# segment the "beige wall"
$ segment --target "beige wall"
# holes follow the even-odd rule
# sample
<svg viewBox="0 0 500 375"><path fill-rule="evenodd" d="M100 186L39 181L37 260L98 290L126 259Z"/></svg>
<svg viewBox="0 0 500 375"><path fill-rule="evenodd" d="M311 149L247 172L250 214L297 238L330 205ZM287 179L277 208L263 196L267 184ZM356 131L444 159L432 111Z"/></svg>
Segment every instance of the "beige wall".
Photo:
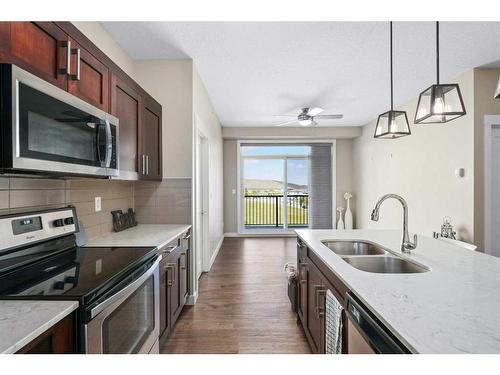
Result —
<svg viewBox="0 0 500 375"><path fill-rule="evenodd" d="M407 200L409 207L409 231L431 236L433 231L439 231L444 216L450 216L460 238L466 241L473 241L474 237L474 91L473 72L469 71L456 80L460 85L465 104L467 115L446 124L413 125L417 97L399 108L408 112L412 135L394 140L373 139L375 121L363 127L363 135L354 141L353 156L354 187L357 206L357 223L359 228L401 228L402 209L397 201L387 201L381 208L380 219L378 223L370 221L370 213L379 197L387 193L398 193ZM465 178L457 178L454 173L455 168L465 168Z"/></svg>
<svg viewBox="0 0 500 375"><path fill-rule="evenodd" d="M163 155L163 178L191 178L192 172L193 103L193 65L192 60L141 60L134 62L137 82L162 105Z"/></svg>
<svg viewBox="0 0 500 375"><path fill-rule="evenodd" d="M238 184L237 177L237 154L238 140L234 139L224 139L223 145L224 159L224 233L238 233L238 216L237 212L238 202L237 188ZM343 198L343 194L347 191L353 192L353 185L352 176L353 162L352 158L353 152L353 139L336 139L336 158L335 162L336 166L336 206L347 206ZM351 206L355 215L356 200L354 196ZM231 193L235 190L236 194Z"/></svg>
<svg viewBox="0 0 500 375"><path fill-rule="evenodd" d="M202 133L208 144L208 152L209 156L208 165L209 193L208 211L209 231L208 235L209 239L209 244L210 258L211 260L224 234L223 227L224 223L223 208L223 151L221 130L221 125L209 97L205 87L195 67L193 67L193 104L195 133L194 137L196 137L198 132ZM193 145L196 141L193 137Z"/></svg>
<svg viewBox="0 0 500 375"><path fill-rule="evenodd" d="M348 139L360 136L362 132L361 127L314 127L312 128L306 127L225 127L222 130L222 135L224 139L291 139L295 138L302 139Z"/></svg>
<svg viewBox="0 0 500 375"><path fill-rule="evenodd" d="M133 61L116 42L107 31L103 28L99 22L72 22L76 27L100 49L107 55L123 70L132 77L135 77L134 70Z"/></svg>
<svg viewBox="0 0 500 375"><path fill-rule="evenodd" d="M484 183L484 115L500 115L500 100L494 98L494 94L500 73L500 69L474 69L474 170L475 168L474 181L474 241L480 248L484 248Z"/></svg>
<svg viewBox="0 0 500 375"><path fill-rule="evenodd" d="M0 215L9 213L33 211L50 208L56 208L71 204L75 206L80 219L89 239L94 238L112 232L112 217L110 212L117 209L126 210L134 207L134 187L132 182L126 181L85 179L73 179L69 180L32 178L0 177ZM94 198L100 196L102 199L101 204L103 209L99 212L95 212Z"/></svg>

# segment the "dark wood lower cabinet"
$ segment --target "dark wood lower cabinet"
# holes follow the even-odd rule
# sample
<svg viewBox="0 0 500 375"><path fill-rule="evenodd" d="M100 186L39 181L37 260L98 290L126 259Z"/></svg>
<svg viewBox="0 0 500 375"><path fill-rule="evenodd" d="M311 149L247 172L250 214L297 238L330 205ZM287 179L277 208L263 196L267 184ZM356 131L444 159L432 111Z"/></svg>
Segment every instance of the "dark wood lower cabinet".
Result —
<svg viewBox="0 0 500 375"><path fill-rule="evenodd" d="M325 352L325 316L326 294L329 289L336 299L345 306L345 296L348 290L346 286L334 275L322 261L299 240L297 246L297 251L298 257L297 262L299 269L299 292L298 297L299 301L298 312L298 317L303 327L312 352L321 354ZM347 318L344 310L342 314L342 322L343 326L342 335L342 353L347 353Z"/></svg>
<svg viewBox="0 0 500 375"><path fill-rule="evenodd" d="M190 231L189 231L166 246L164 252L160 268L161 273L160 282L160 332L163 340L167 338L186 304L189 293L189 285L190 269L189 265L190 259L190 242L186 241L186 237L190 238ZM175 249L168 254L168 249L175 246Z"/></svg>
<svg viewBox="0 0 500 375"><path fill-rule="evenodd" d="M75 353L74 317L73 314L71 314L49 329L41 335L18 351L19 354L66 354Z"/></svg>

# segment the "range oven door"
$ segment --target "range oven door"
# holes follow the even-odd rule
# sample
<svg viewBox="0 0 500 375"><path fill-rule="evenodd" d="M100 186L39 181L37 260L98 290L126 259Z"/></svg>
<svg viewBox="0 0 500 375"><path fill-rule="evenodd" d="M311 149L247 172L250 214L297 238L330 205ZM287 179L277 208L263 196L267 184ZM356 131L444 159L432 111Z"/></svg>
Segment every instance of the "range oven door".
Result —
<svg viewBox="0 0 500 375"><path fill-rule="evenodd" d="M25 171L44 172L54 174L69 174L103 176L118 176L117 146L118 142L118 119L70 94L13 65L2 65L2 93L2 102L5 107L11 106L10 118L3 118L2 122L10 123L10 137L5 137L6 149L10 150L11 160L7 168L16 171Z"/></svg>
<svg viewBox="0 0 500 375"><path fill-rule="evenodd" d="M125 285L119 285L115 288L109 297L92 305L86 312L90 319L85 327L86 354L120 354L143 353L158 353L159 321L159 264L162 256L158 256L147 265L147 270L139 275L134 274L129 276L134 280Z"/></svg>

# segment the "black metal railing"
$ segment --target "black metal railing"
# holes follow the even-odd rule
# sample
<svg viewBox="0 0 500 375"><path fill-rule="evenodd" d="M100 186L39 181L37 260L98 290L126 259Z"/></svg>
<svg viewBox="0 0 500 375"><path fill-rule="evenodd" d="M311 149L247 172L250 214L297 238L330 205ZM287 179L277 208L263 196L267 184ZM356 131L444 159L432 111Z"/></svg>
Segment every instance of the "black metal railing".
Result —
<svg viewBox="0 0 500 375"><path fill-rule="evenodd" d="M284 195L244 195L244 223L246 227L282 227L284 224ZM308 219L309 195L288 194L286 198L287 204L287 223L288 227L308 227Z"/></svg>

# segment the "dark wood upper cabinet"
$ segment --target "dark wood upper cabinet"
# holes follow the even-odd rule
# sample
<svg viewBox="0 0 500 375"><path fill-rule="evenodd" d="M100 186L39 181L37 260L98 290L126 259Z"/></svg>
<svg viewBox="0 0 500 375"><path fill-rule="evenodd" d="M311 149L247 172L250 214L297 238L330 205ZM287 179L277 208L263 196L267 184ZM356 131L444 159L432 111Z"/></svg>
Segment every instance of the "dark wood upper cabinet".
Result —
<svg viewBox="0 0 500 375"><path fill-rule="evenodd" d="M67 89L67 79L68 53L70 53L67 44L69 37L59 28L53 22L10 22L10 53L4 53L4 59L8 62L13 63L47 81L65 90ZM4 24L0 29L1 32L8 32L7 28ZM1 44L5 44L5 40ZM0 37L0 40L5 38Z"/></svg>
<svg viewBox="0 0 500 375"><path fill-rule="evenodd" d="M111 114L119 119L119 163L120 173L125 173L130 172L134 173L138 171L138 138L139 124L141 116L142 98L140 94L130 83L126 82L115 74L111 74Z"/></svg>
<svg viewBox="0 0 500 375"><path fill-rule="evenodd" d="M99 108L109 113L109 86L110 80L108 67L101 62L83 47L72 40L71 43L71 72L68 79L68 91L74 95Z"/></svg>
<svg viewBox="0 0 500 375"><path fill-rule="evenodd" d="M153 99L146 94L143 101L143 109L140 136L141 142L139 156L139 178L147 180L162 180L162 107Z"/></svg>

